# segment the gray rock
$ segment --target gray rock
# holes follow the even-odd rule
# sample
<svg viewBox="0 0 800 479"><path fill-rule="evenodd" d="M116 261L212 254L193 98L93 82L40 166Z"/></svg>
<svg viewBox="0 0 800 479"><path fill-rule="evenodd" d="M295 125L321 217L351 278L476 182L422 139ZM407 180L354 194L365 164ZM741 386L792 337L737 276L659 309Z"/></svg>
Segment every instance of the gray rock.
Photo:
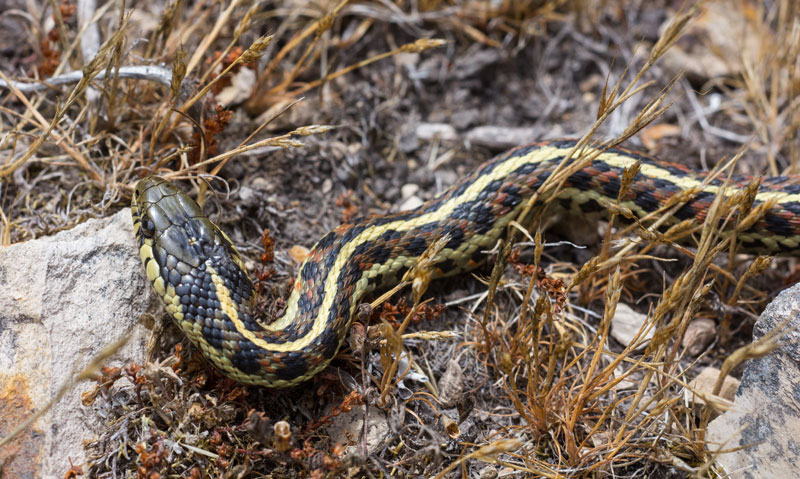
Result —
<svg viewBox="0 0 800 479"><path fill-rule="evenodd" d="M412 210L422 205L424 202L422 199L415 195L406 199L402 202L398 208L399 211L407 211Z"/></svg>
<svg viewBox="0 0 800 479"><path fill-rule="evenodd" d="M335 416L326 429L333 443L347 444L346 454L357 454L362 452L365 408L364 406L357 406L347 412ZM391 438L389 420L386 412L376 407L370 407L366 430L366 446L368 455L373 455L383 447Z"/></svg>
<svg viewBox="0 0 800 479"><path fill-rule="evenodd" d="M688 326L682 340L682 345L692 357L700 355L717 336L716 323L712 320L708 318L695 318Z"/></svg>
<svg viewBox="0 0 800 479"><path fill-rule="evenodd" d="M416 128L416 135L420 140L429 141L436 139L447 141L454 141L458 139L458 134L454 128L451 125L443 123L420 123Z"/></svg>
<svg viewBox="0 0 800 479"><path fill-rule="evenodd" d="M465 381L463 371L459 363L455 359L451 359L448 363L447 368L443 375L439 381L440 397L440 401L443 407L455 407L460 400L464 397Z"/></svg>
<svg viewBox="0 0 800 479"><path fill-rule="evenodd" d="M502 150L529 143L535 140L541 133L537 128L531 127L510 127L502 126L486 125L476 127L470 130L466 135L466 140L467 144L482 146L495 150Z"/></svg>
<svg viewBox="0 0 800 479"><path fill-rule="evenodd" d="M129 342L112 357L113 366L142 361L149 332L140 324L139 317L151 307L158 307L154 295L149 293L134 241L130 212L126 209L109 218L88 221L72 229L52 236L0 248L0 439L10 432L26 418L43 407L74 374L85 367L104 349L126 334ZM80 466L85 460L82 442L99 432L96 416L81 405L81 393L91 389L92 384L84 381L63 397L52 409L0 450L0 463L5 477L29 477L62 478L72 463Z"/></svg>
<svg viewBox="0 0 800 479"><path fill-rule="evenodd" d="M780 337L781 346L763 357L747 363L735 400L735 408L728 411L710 423L708 437L711 451L732 449L742 446L749 446L734 452L718 454L717 461L732 478L796 478L800 465L800 330L800 283L782 292L765 310L757 321L754 331L755 340L761 337L788 319L787 333Z"/></svg>
<svg viewBox="0 0 800 479"><path fill-rule="evenodd" d="M648 319L647 315L634 311L629 305L622 303L618 303L616 307L615 313L611 321L611 335L618 341L625 346L630 345L637 337L640 331ZM647 345L654 335L654 328L650 328L647 332L639 337L637 349L642 349Z"/></svg>

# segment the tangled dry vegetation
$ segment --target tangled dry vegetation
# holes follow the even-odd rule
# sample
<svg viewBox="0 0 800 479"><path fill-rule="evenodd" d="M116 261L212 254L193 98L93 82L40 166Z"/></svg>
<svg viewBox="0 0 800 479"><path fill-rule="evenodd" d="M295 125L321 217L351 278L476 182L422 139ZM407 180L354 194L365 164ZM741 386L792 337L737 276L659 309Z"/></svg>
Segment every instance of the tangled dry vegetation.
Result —
<svg viewBox="0 0 800 479"><path fill-rule="evenodd" d="M721 228L744 229L764 211L752 206L754 184L745 184L741 194L718 198L701 228L688 223L659 228L690 193L639 221L617 201L606 204L609 215L601 246L589 257L565 243L545 244L546 208L533 200L506 239L491 252L493 268L455 285L461 297L431 302L428 286L434 245L404 284L364 306L334 367L298 390L276 393L239 385L217 375L169 334L155 339L150 363L101 369L84 401L107 420L107 430L88 445L89 469L74 468L69 477L719 477L705 439L706 424L727 405L716 397L722 380L708 394L688 386L700 365L716 364L725 374L774 346L774 337L750 346L738 326L756 314L776 291L767 284L788 280L786 260L737 256L735 236L721 237ZM416 80L395 73L385 60L442 51L467 59L473 46L514 56L530 47L557 55L560 49L589 49L597 62L629 63L609 71L592 107L597 121L579 127L585 134L573 153L577 161L552 175L536 197L547 197L586 160L580 146L599 144L597 132L607 133L609 117L627 121L603 146L615 146L642 131L673 105L692 105L694 94L677 94L687 83L652 69L698 15L697 6L678 11L657 39L628 58L588 42L613 31L601 12L615 8L604 2L513 1L505 2L342 2L314 3L172 2L156 16L142 5L130 11L109 3L95 11L103 31L79 28L75 4L64 1L44 19L28 19L30 58L7 58L0 75L9 90L2 98L0 237L4 245L47 234L124 206L138 177L154 172L193 188L201 202L217 190L235 189L258 155L285 155L301 170L305 148L324 149L325 141L371 142L384 147L373 154L402 157L397 138L359 129L359 119L406 104L397 91L414 96ZM762 34L777 46L746 65L736 80L704 86L725 94L725 106L703 113L728 122L723 135L755 135L772 174L798 168L796 107L798 40L793 2L786 0L757 13ZM243 246L257 270L264 297L281 295L292 264L275 260L271 236L264 234L264 247ZM624 347L609 338L610 324L619 302L637 304L648 316L637 338ZM699 317L720 319L720 337L698 357L688 356L680 340L691 321ZM305 98L338 105L328 125L282 123ZM224 109L213 100L232 88L242 69L258 73ZM394 91L394 97L347 90L352 78ZM329 428L340 418L358 411L359 426L337 436ZM739 154L721 162L709 177L734 172ZM15 83L22 75L54 79L43 83ZM376 418L383 423L382 438L369 435ZM636 171L633 167L623 180L620 198ZM342 194L342 209L358 204ZM104 42L84 41L96 32ZM559 46L546 40L557 31ZM72 78L63 76L72 69L83 73Z"/></svg>

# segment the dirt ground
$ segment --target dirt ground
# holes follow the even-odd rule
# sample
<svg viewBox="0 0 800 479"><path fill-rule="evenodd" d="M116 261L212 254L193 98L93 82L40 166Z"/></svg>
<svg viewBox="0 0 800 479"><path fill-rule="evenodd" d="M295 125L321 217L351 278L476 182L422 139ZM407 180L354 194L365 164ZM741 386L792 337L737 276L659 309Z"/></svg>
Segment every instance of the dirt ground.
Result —
<svg viewBox="0 0 800 479"><path fill-rule="evenodd" d="M235 85L221 95L246 92L225 106L232 116L207 146L222 154L245 141L281 101L303 99L256 134L251 142L314 124L336 126L324 134L300 137L302 148L264 147L230 159L210 186L219 193L208 198L205 209L240 249L251 272L260 270L263 230L275 240L274 274L265 283L266 316L275 312L298 266L289 253L293 246L308 247L345 219L397 210L416 201L431 199L495 154L528 141L581 137L594 125L601 104L619 81L625 88L646 63L668 23L689 6L682 2L633 0L621 2L358 2L343 8L312 49L309 62L290 85L306 85L328 73L426 37L447 40L442 47L394 54L294 96L292 86L266 93L297 65L310 40L287 53L260 90ZM688 477L694 473L712 478L700 437L686 433L701 422L689 409L622 442L611 431L606 438L583 442L597 424L625 422L631 398L612 395L598 400L620 416L603 418L601 406L567 427L555 404L537 417L533 392L518 396L510 382L526 388L500 347L491 349L476 319L484 314L489 266L477 273L435 282L426 295L434 300L427 319L413 320L410 331L457 331L457 339L404 341L421 370L439 384L454 357L464 377L454 381L463 392L455 403L444 405L424 382L406 379L392 387L389 401L380 405L381 351L378 346L363 359L347 345L327 371L301 387L281 392L238 386L210 369L184 339L180 375L207 399L208 410L199 413L195 447L215 452L218 459L187 453L165 459L173 431L151 414L153 434L113 467L133 477L211 477ZM762 59L781 41L781 4L746 7L745 15L728 8L723 19L714 5L696 14L672 50L641 76L641 89L608 117L594 136L598 140L619 138L651 100L667 89L668 109L623 146L704 171L743 152L734 172L744 175L798 171L797 123L783 73L797 66L797 58ZM35 157L3 178L0 207L4 213L3 242L12 243L50 234L94 216L105 216L128 206L132 184L152 163L148 151L154 111L162 115L169 89L128 80L119 85L114 107L74 105L66 112L75 122L73 136L102 179L93 178L52 140L43 143ZM697 357L681 356L679 364L688 381L705 365L719 366L732 350L749 342L753 319L769 300L797 277L793 260L777 259L762 275L750 279L746 297L729 304L735 283L718 284L696 314L719 321L725 315L732 331ZM565 216L550 222L541 266L553 280L574 274L600 251L606 225ZM642 314L653 311L667 286L691 265L692 258L661 245L651 253L675 262L640 260L625 270L620 301ZM296 33L337 6L329 1L306 6L290 2L258 8L253 25L237 42L245 48L261 34L276 34L261 60L244 69L261 72ZM61 44L40 30L22 45L0 38L1 70L12 79L34 74ZM134 11L121 64L137 65L151 46L169 53L148 58L171 63L175 48L151 37L156 8L143 0L126 6ZM326 424L360 403L383 421L384 441L364 454L363 437L334 437ZM522 328L514 322L528 280L508 265L491 320L497 330ZM568 298L572 313L594 330L603 316L609 271ZM10 95L2 97L4 130L25 130L14 149L7 140L0 157L13 158L34 143L37 129L22 123L17 113L27 110ZM180 9L177 31L200 18L182 42L189 58L220 8L200 3ZM98 461L85 472L92 477L112 477L106 458L118 449L120 439L108 436L87 446ZM154 146L160 159L196 138L186 120ZM211 58L228 44L245 4L206 52L192 79L205 72ZM399 323L411 299L406 291L373 315ZM158 407L182 411L192 392L176 385ZM275 445L274 422L288 422L294 438L288 453ZM740 278L750 262L722 256L715 263ZM170 358L180 334L170 327L161 342L160 358ZM125 415L138 408L144 415L155 406L146 399L108 409ZM54 115L59 92L47 92L38 110L48 119ZM0 29L28 36L32 30L5 14ZM719 34L736 28L763 41L755 46ZM147 391L145 373L131 368L107 373L112 377L139 378ZM217 97L211 92L202 103L205 117L214 117ZM574 363L555 375L568 384L581 366ZM520 263L532 263L533 249L521 247ZM762 55L751 69L742 65L753 50ZM620 441L619 453L610 454L602 441ZM103 35L113 35L114 16L104 23ZM173 160L161 168L180 173L182 165ZM498 332L493 339L514 348L511 339ZM75 38L75 19L67 19L65 29ZM680 386L671 385L669 398L681 397ZM624 348L611 338L606 346L618 352ZM571 434L584 449L570 445ZM565 398L560 407L575 406Z"/></svg>

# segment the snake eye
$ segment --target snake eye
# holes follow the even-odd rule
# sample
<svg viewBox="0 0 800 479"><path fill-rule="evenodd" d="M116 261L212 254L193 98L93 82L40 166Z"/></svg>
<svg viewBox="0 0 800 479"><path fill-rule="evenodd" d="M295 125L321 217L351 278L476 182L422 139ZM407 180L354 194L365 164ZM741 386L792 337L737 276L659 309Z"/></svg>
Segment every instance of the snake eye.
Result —
<svg viewBox="0 0 800 479"><path fill-rule="evenodd" d="M153 222L148 218L146 217L142 219L141 224L140 231L143 237L150 239L154 238L155 232L155 226Z"/></svg>

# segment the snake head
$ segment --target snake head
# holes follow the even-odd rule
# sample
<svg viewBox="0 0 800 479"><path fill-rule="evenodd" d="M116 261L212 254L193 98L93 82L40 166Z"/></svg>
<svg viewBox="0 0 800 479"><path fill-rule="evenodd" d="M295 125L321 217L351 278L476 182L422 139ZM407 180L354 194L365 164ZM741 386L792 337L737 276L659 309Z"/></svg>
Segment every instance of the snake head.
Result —
<svg viewBox="0 0 800 479"><path fill-rule="evenodd" d="M233 263L239 268L244 269L240 255L228 237L204 215L199 205L191 198L176 187L160 177L151 176L141 180L136 186L132 200L132 218L142 260L147 268L158 268L158 276L169 276L174 271L183 276L188 270L199 268L209 260L217 264L228 264ZM149 265L149 258L154 260L156 265ZM148 270L148 277L154 275Z"/></svg>

